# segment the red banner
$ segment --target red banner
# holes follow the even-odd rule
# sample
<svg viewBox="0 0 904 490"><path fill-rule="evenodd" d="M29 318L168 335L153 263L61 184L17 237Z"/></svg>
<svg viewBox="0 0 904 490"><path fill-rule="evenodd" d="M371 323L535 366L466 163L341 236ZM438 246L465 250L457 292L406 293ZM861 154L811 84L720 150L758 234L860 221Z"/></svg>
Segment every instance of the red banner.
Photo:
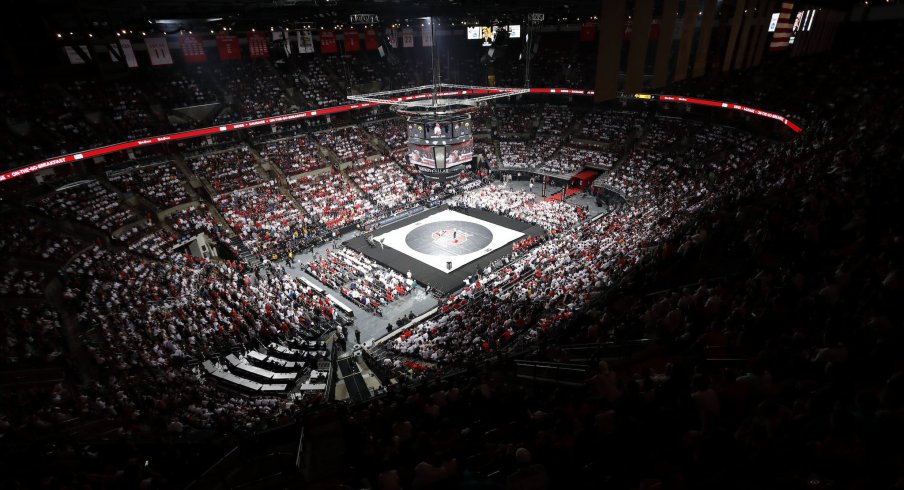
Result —
<svg viewBox="0 0 904 490"><path fill-rule="evenodd" d="M370 51L377 50L379 46L377 35L375 29L369 28L365 30L365 48Z"/></svg>
<svg viewBox="0 0 904 490"><path fill-rule="evenodd" d="M344 44L345 52L356 52L360 51L360 41L359 36L357 30L353 29L348 29L344 31Z"/></svg>
<svg viewBox="0 0 904 490"><path fill-rule="evenodd" d="M654 41L659 39L660 31L660 22L658 19L654 19L651 24L651 28L649 34L649 39Z"/></svg>
<svg viewBox="0 0 904 490"><path fill-rule="evenodd" d="M204 50L201 36L197 35L180 35L180 42L184 60L187 63L202 63L207 61L207 56Z"/></svg>
<svg viewBox="0 0 904 490"><path fill-rule="evenodd" d="M241 60L241 53L238 38L232 35L217 35L216 39L220 60Z"/></svg>
<svg viewBox="0 0 904 490"><path fill-rule="evenodd" d="M247 35L248 45L251 58L265 58L269 57L269 52L268 43L264 33L258 32L249 32Z"/></svg>
<svg viewBox="0 0 904 490"><path fill-rule="evenodd" d="M337 53L336 33L332 30L321 30L320 37L321 53Z"/></svg>
<svg viewBox="0 0 904 490"><path fill-rule="evenodd" d="M585 42L590 41L594 41L596 37L596 23L587 23L582 24L580 32L580 40Z"/></svg>

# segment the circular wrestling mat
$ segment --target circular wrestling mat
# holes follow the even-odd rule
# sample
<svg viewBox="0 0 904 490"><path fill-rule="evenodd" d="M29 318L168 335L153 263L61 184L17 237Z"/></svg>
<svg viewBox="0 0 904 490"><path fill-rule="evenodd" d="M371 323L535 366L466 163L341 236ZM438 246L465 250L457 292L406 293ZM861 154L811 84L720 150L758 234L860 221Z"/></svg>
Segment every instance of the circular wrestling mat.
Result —
<svg viewBox="0 0 904 490"><path fill-rule="evenodd" d="M438 221L422 225L410 231L405 238L406 244L412 249L418 252L429 255L436 255L453 256L464 255L479 251L489 246L493 239L493 233L485 226L472 222L452 220L448 221Z"/></svg>

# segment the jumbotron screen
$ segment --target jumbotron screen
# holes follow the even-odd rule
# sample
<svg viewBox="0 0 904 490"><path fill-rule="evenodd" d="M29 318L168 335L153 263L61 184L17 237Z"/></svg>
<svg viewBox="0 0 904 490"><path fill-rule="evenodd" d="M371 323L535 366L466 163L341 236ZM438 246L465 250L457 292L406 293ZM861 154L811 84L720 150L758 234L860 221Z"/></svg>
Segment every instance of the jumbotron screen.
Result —
<svg viewBox="0 0 904 490"><path fill-rule="evenodd" d="M468 140L453 144L433 146L431 145L421 145L409 144L408 152L409 162L413 165L432 169L441 170L450 168L470 162L473 158L473 140L469 139Z"/></svg>
<svg viewBox="0 0 904 490"><path fill-rule="evenodd" d="M448 147L449 152L446 159L446 164L447 168L470 162L473 157L473 140L469 140L452 145Z"/></svg>

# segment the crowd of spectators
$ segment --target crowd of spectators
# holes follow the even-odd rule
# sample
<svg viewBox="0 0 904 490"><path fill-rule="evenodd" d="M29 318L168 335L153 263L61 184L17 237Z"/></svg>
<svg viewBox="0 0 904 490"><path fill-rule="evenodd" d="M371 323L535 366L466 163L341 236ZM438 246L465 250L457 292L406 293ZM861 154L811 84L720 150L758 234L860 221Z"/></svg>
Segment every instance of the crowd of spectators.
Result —
<svg viewBox="0 0 904 490"><path fill-rule="evenodd" d="M291 82L299 93L307 101L306 107L319 108L341 105L345 99L343 94L327 75L322 66L320 58L312 57L287 60L282 69L284 79Z"/></svg>
<svg viewBox="0 0 904 490"><path fill-rule="evenodd" d="M491 107L491 115L496 121L496 131L500 134L522 134L531 132L533 128L539 106L532 104L496 104Z"/></svg>
<svg viewBox="0 0 904 490"><path fill-rule="evenodd" d="M575 224L584 217L583 211L573 205L560 201L542 199L531 192L512 190L494 185L490 185L466 192L455 198L452 202L465 207L484 209L499 214L542 226L549 232L554 234Z"/></svg>
<svg viewBox="0 0 904 490"><path fill-rule="evenodd" d="M273 250L293 249L297 251L303 247L306 226L310 225L310 219L296 207L289 197L282 194L274 180L261 185L238 190L231 193L218 196L215 203L226 221L238 235L246 246L257 256L270 256Z"/></svg>
<svg viewBox="0 0 904 490"><path fill-rule="evenodd" d="M373 203L360 194L339 174L335 172L326 172L313 177L305 176L293 182L291 188L291 193L299 202L309 215L313 217L317 225L329 230L333 230L368 219L369 215L376 212Z"/></svg>
<svg viewBox="0 0 904 490"><path fill-rule="evenodd" d="M365 310L380 314L383 306L410 292L412 285L400 274L384 267L360 253L345 247L326 249L323 254L317 253L305 266L306 271L325 285L341 292L341 294Z"/></svg>
<svg viewBox="0 0 904 490"><path fill-rule="evenodd" d="M333 151L336 155L340 162L356 161L362 159L370 153L369 147L361 130L356 126L348 126L342 128L319 132L315 134L316 138L323 147Z"/></svg>
<svg viewBox="0 0 904 490"><path fill-rule="evenodd" d="M210 236L215 237L219 235L219 225L210 214L205 203L199 204L194 204L179 211L167 215L164 220L176 232L179 237L194 235L205 231Z"/></svg>
<svg viewBox="0 0 904 490"><path fill-rule="evenodd" d="M109 174L109 181L123 191L143 196L149 200L160 209L166 209L189 201L190 197L185 184L179 171L172 162L158 162L145 166L132 166L117 172Z"/></svg>
<svg viewBox="0 0 904 490"><path fill-rule="evenodd" d="M117 194L109 190L96 180L91 180L50 194L38 200L35 206L49 216L61 217L87 223L100 229L110 233L132 221L137 219L134 213L124 206Z"/></svg>
<svg viewBox="0 0 904 490"><path fill-rule="evenodd" d="M364 163L347 169L348 176L382 212L386 212L400 205L417 199L420 194L413 191L412 186L414 179L411 175L402 170L397 161L393 158L378 157L374 159L367 159Z"/></svg>
<svg viewBox="0 0 904 490"><path fill-rule="evenodd" d="M148 74L151 83L146 84L156 98L161 102L164 107L171 109L211 104L220 101L215 92L210 87L209 76L201 65L184 67L180 70L157 67Z"/></svg>
<svg viewBox="0 0 904 490"><path fill-rule="evenodd" d="M315 170L329 165L329 161L320 156L320 150L313 136L307 135L301 135L257 144L261 157L265 160L276 165L288 176Z"/></svg>
<svg viewBox="0 0 904 490"><path fill-rule="evenodd" d="M46 272L40 270L28 269L11 268L3 271L3 275L0 279L0 298L23 297L27 297L40 298L44 296L44 288L47 278Z"/></svg>
<svg viewBox="0 0 904 490"><path fill-rule="evenodd" d="M200 177L208 181L216 193L227 193L242 188L263 183L256 171L256 162L246 146L211 153L206 153L192 158L189 162L192 170Z"/></svg>
<svg viewBox="0 0 904 490"><path fill-rule="evenodd" d="M80 239L60 233L47 224L33 217L4 215L0 235L0 252L5 257L17 257L54 262L63 263L76 253L83 243Z"/></svg>
<svg viewBox="0 0 904 490"><path fill-rule="evenodd" d="M288 97L276 72L267 60L256 60L251 63L230 63L219 65L213 69L213 73L221 82L234 98L233 106L238 107L241 119L254 119L291 112L297 108Z"/></svg>
<svg viewBox="0 0 904 490"><path fill-rule="evenodd" d="M364 127L366 131L385 142L391 151L406 147L407 138L404 120L395 118L376 122L368 124Z"/></svg>
<svg viewBox="0 0 904 490"><path fill-rule="evenodd" d="M608 111L593 111L584 116L578 126L577 138L591 140L609 145L611 149L622 145L643 123L643 117L634 112L606 110Z"/></svg>

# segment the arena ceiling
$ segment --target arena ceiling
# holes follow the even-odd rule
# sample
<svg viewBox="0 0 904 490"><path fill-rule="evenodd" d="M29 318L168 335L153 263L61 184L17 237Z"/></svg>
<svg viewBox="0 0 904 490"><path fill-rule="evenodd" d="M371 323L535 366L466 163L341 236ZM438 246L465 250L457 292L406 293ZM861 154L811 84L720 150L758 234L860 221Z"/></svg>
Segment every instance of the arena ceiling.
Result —
<svg viewBox="0 0 904 490"><path fill-rule="evenodd" d="M196 23L216 19L243 26L250 23L287 25L293 22L310 23L324 25L348 23L350 14L364 13L377 15L384 22L403 21L407 19L430 16L442 17L454 21L474 21L478 22L518 20L533 12L541 12L549 16L587 16L594 15L599 9L599 0L569 0L565 1L533 0L514 1L510 0L198 0L37 0L29 4L51 23L81 21L88 23L105 23L118 26L165 19Z"/></svg>

